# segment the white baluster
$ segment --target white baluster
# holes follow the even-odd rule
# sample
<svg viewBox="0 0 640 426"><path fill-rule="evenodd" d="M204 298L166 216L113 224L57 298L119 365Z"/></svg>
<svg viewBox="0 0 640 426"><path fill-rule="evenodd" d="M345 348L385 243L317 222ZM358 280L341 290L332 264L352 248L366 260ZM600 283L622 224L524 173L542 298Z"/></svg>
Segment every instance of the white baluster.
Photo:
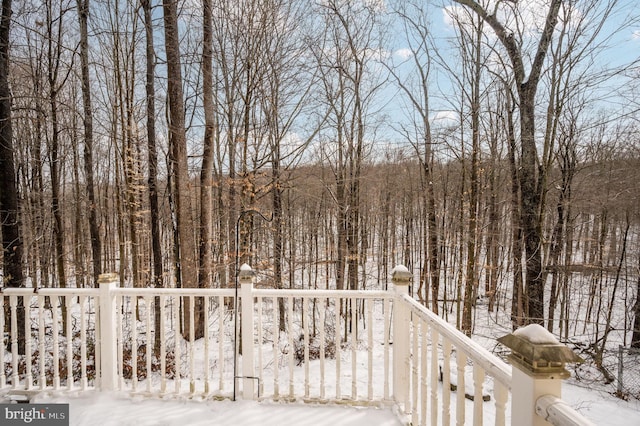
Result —
<svg viewBox="0 0 640 426"><path fill-rule="evenodd" d="M443 338L443 369L442 376L443 374L442 385L443 392L442 403L442 419L443 425L449 425L451 421L450 415L451 393L451 386L450 382L451 374L451 343L447 338Z"/></svg>
<svg viewBox="0 0 640 426"><path fill-rule="evenodd" d="M74 382L73 375L73 352L72 317L71 313L73 297L67 295L65 296L66 316L66 338L67 346L66 350L67 370L67 389L72 391ZM84 345L84 342L80 343ZM30 366L30 360L28 365Z"/></svg>
<svg viewBox="0 0 640 426"><path fill-rule="evenodd" d="M166 335L165 331L166 321L166 311L165 307L166 299L165 295L159 295L160 319L160 353L161 375L161 394L166 394Z"/></svg>
<svg viewBox="0 0 640 426"><path fill-rule="evenodd" d="M87 370L87 357L86 346L85 342L87 341L87 327L86 312L89 308L86 296L79 296L80 318L80 338L81 342L80 346L81 370L81 390L86 390L88 385Z"/></svg>
<svg viewBox="0 0 640 426"><path fill-rule="evenodd" d="M464 425L465 421L465 369L466 365L467 357L461 350L457 350L457 383L456 406L456 417L457 425L460 426Z"/></svg>
<svg viewBox="0 0 640 426"><path fill-rule="evenodd" d="M44 390L46 387L46 367L45 344L45 335L44 308L45 296L38 296L38 340L39 362L40 373L39 382L39 386L40 390ZM80 345L86 352L85 346L87 345ZM85 360L85 377L86 375L86 358ZM0 355L2 355L1 349L0 347ZM5 315L0 315L2 318ZM82 313L84 313L83 309ZM1 326L0 330L2 330Z"/></svg>
<svg viewBox="0 0 640 426"><path fill-rule="evenodd" d="M151 317L153 298L148 296L147 295L144 299L145 304L146 322L145 328L146 332L146 372L147 392L151 394L152 388L152 382L151 378L152 374L152 355L154 344L154 339L152 333L152 326Z"/></svg>
<svg viewBox="0 0 640 426"><path fill-rule="evenodd" d="M478 365L474 363L473 368L474 392L474 408L473 421L475 426L483 426L483 385L485 373L483 369Z"/></svg>
<svg viewBox="0 0 640 426"><path fill-rule="evenodd" d="M224 377L225 365L224 346L225 338L224 331L225 333L224 317L225 305L223 296L219 296L217 308L218 308L218 357L219 379L219 385L218 387L221 392L224 388Z"/></svg>
<svg viewBox="0 0 640 426"><path fill-rule="evenodd" d="M263 301L262 297L257 297L257 312L258 320L257 318L258 340L258 368L259 386L258 393L261 397L264 391L263 388L264 384L263 383L263 324Z"/></svg>
<svg viewBox="0 0 640 426"><path fill-rule="evenodd" d="M208 297L203 297L204 325L204 392L203 392L206 397L210 392L210 334L209 325L210 303L210 297L206 296Z"/></svg>
<svg viewBox="0 0 640 426"><path fill-rule="evenodd" d="M277 297L273 297L273 347L274 389L274 399L277 399L279 396L279 341L280 337L279 314L279 305Z"/></svg>
<svg viewBox="0 0 640 426"><path fill-rule="evenodd" d="M305 398L309 398L310 394L310 390L309 353L309 324L311 316L308 313L309 306L308 303L308 298L303 297L301 301L302 305L302 319L303 323L304 345L304 359L305 387Z"/></svg>
<svg viewBox="0 0 640 426"><path fill-rule="evenodd" d="M508 391L507 387L500 382L494 378L494 392L496 413L495 420L495 426L505 426L506 422L506 407L508 396Z"/></svg>
<svg viewBox="0 0 640 426"><path fill-rule="evenodd" d="M367 331L367 340L368 362L368 375L367 379L368 383L368 400L372 401L374 397L373 392L373 327L374 323L373 312L373 299L366 299L366 306L368 322Z"/></svg>
<svg viewBox="0 0 640 426"><path fill-rule="evenodd" d="M358 338L357 340L358 332L357 326L358 304L357 299L353 298L349 300L350 307L351 323L351 343L352 351L351 355L352 377L352 390L351 395L353 401L357 400L357 354Z"/></svg>
<svg viewBox="0 0 640 426"><path fill-rule="evenodd" d="M53 386L54 390L58 390L60 386L59 365L59 314L58 307L56 301L60 301L57 296L52 299L52 317L53 351L53 373L54 371Z"/></svg>
<svg viewBox="0 0 640 426"><path fill-rule="evenodd" d="M340 300L336 297L334 306L335 328L335 351L336 373L336 399L341 399L341 391L340 387L341 379L341 335L340 328L341 324L340 317Z"/></svg>
<svg viewBox="0 0 640 426"><path fill-rule="evenodd" d="M320 306L319 311L319 328L320 350L320 399L324 401L325 395L325 310L327 309L328 301L327 299L319 299Z"/></svg>
<svg viewBox="0 0 640 426"><path fill-rule="evenodd" d="M438 350L439 334L436 327L431 327L431 372L430 376L431 390L431 424L435 426L438 424L438 373L439 375L438 366Z"/></svg>
<svg viewBox="0 0 640 426"><path fill-rule="evenodd" d="M420 377L421 375L420 410L420 424L424 426L427 424L428 392L428 381L429 377L428 368L428 356L429 348L428 335L429 329L427 324L423 321L421 324L421 372ZM432 351L432 356L434 356Z"/></svg>
<svg viewBox="0 0 640 426"><path fill-rule="evenodd" d="M411 406L412 424L418 425L419 419L418 400L419 388L419 380L418 369L420 365L420 357L419 340L420 332L424 332L424 323L419 320L416 315L411 317L411 330L412 334L411 341L411 372L412 376L411 385ZM405 411L408 409L405 406Z"/></svg>
<svg viewBox="0 0 640 426"><path fill-rule="evenodd" d="M137 318L138 306L138 301L137 296L134 295L129 297L131 309L130 316L131 338L131 371L132 377L131 381L132 385L132 391L135 392L137 391L138 378L137 370L138 366L137 360L138 344Z"/></svg>
<svg viewBox="0 0 640 426"><path fill-rule="evenodd" d="M181 351L181 343L182 337L180 331L180 315L181 301L179 296L172 298L173 306L173 320L174 342L175 368L175 378L174 376L175 393L180 395L181 381L181 360L182 356Z"/></svg>
<svg viewBox="0 0 640 426"><path fill-rule="evenodd" d="M32 348L31 344L32 340L31 332L30 309L32 297L31 295L24 297L24 311L25 319L24 324L25 346L25 359L26 363L25 386L27 390L31 389L33 385L32 368Z"/></svg>
<svg viewBox="0 0 640 426"><path fill-rule="evenodd" d="M293 321L293 305L294 301L293 297L289 296L287 305L288 309L287 328L288 328L287 332L289 349L288 357L289 361L289 398L292 399L294 398L294 364L295 366L294 358L295 348L294 350Z"/></svg>
<svg viewBox="0 0 640 426"><path fill-rule="evenodd" d="M383 358L384 366L384 370L383 397L386 402L390 399L390 383L389 379L390 373L390 344L389 340L391 316L390 299L385 298L383 303L384 327L384 354Z"/></svg>
<svg viewBox="0 0 640 426"><path fill-rule="evenodd" d="M189 296L189 346L189 386L191 396L195 393L195 355L194 351L195 333L195 312L196 308L194 296Z"/></svg>

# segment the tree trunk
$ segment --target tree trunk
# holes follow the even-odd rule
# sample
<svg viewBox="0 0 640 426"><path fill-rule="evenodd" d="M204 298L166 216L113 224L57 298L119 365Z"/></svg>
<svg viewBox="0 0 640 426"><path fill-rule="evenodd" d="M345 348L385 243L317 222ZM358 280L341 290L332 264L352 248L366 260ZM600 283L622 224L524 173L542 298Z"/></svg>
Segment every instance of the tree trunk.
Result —
<svg viewBox="0 0 640 426"><path fill-rule="evenodd" d="M181 60L180 56L177 11L177 0L163 0L165 36L165 45L167 61L167 87L169 123L169 136L172 158L172 172L174 180L173 194L175 198L178 245L180 266L179 283L180 287L187 288L194 288L198 287L197 272L196 245L194 233L194 224L192 219L191 194L187 160L187 151L182 82ZM185 298L184 303L182 333L185 338L189 337L191 333L189 319L191 310L194 309L195 326L194 335L196 339L202 337L204 332L204 322L201 306L192 307L189 298Z"/></svg>
<svg viewBox="0 0 640 426"><path fill-rule="evenodd" d="M87 203L87 207L89 215L89 225L92 259L94 283L97 283L97 280L102 270L101 263L101 244L97 214L97 205L94 184L93 141L93 120L89 68L88 29L89 0L77 0L78 13L80 28L80 48L83 110L84 116L83 120L84 130L84 167L86 183Z"/></svg>
<svg viewBox="0 0 640 426"><path fill-rule="evenodd" d="M16 176L15 170L11 110L12 99L8 81L9 71L9 40L11 17L11 0L2 0L2 14L0 18L0 218L2 238L3 260L3 284L7 287L23 287L24 283L22 263L23 251L18 210L18 202ZM18 309L18 350L20 354L24 354L25 348L25 318L23 301L20 297ZM9 312L8 308L5 312L5 320ZM5 322L6 325L11 324L10 320Z"/></svg>
<svg viewBox="0 0 640 426"><path fill-rule="evenodd" d="M213 96L213 75L212 62L213 58L212 11L211 0L203 0L203 43L202 66L203 88L203 105L205 120L205 131L203 143L203 153L200 177L200 203L201 208L200 216L199 258L200 268L198 281L201 288L207 288L211 286L212 280L212 266L213 256L211 243L212 239L212 206L213 170L214 138L216 134L214 101Z"/></svg>

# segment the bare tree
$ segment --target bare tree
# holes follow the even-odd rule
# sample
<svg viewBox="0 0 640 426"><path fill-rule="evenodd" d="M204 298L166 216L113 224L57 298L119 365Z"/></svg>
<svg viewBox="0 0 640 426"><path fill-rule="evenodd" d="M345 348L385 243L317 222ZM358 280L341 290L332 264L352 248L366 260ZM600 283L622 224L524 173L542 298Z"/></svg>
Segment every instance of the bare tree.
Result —
<svg viewBox="0 0 640 426"><path fill-rule="evenodd" d="M175 198L177 231L178 240L179 266L178 278L180 287L193 288L198 287L197 273L198 269L198 263L196 257L196 246L192 216L191 189L188 172L184 106L180 49L178 29L178 9L176 0L163 0L165 40L165 47L167 63L167 88L169 128L169 138L171 149L171 171L174 181L173 194ZM189 319L190 310L194 308L195 324L194 336L198 338L202 337L204 330L203 306L198 304L194 307L190 306L188 297L184 302L183 335L188 337L191 333Z"/></svg>
<svg viewBox="0 0 640 426"><path fill-rule="evenodd" d="M0 183L0 223L2 236L3 262L3 285L9 287L20 287L24 286L22 261L23 251L22 240L20 234L20 224L18 212L18 203L16 175L14 161L13 134L12 130L11 109L12 99L9 87L9 41L11 18L11 0L2 0L2 14L0 18ZM24 353L25 347L24 321L25 321L24 308L22 304L19 308L18 321L18 335L19 353ZM5 324L9 324L8 320Z"/></svg>
<svg viewBox="0 0 640 426"><path fill-rule="evenodd" d="M78 15L80 30L80 47L82 90L83 105L84 143L84 168L86 183L86 190L89 215L89 222L90 238L92 257L94 283L97 279L101 272L101 241L97 213L97 204L94 185L93 137L93 117L91 97L91 84L89 70L88 21L90 6L89 0L77 0Z"/></svg>
<svg viewBox="0 0 640 426"><path fill-rule="evenodd" d="M526 304L528 308L527 321L541 323L544 318L544 290L542 252L542 226L540 222L541 192L537 167L539 161L535 133L535 104L536 94L547 52L556 25L562 0L552 0L548 7L544 27L540 35L533 61L527 74L519 42L503 23L498 18L495 11L489 12L481 3L470 0L454 0L455 2L468 7L481 17L493 30L505 49L511 62L515 86L518 94L520 118L520 146L522 154L520 177L520 186L521 211L526 257Z"/></svg>

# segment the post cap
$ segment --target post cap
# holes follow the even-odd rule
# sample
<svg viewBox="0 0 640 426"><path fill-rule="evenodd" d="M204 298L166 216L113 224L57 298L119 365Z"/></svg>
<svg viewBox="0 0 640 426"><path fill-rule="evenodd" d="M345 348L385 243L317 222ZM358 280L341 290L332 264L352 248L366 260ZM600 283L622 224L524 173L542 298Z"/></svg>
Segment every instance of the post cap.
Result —
<svg viewBox="0 0 640 426"><path fill-rule="evenodd" d="M391 272L392 282L397 285L404 285L402 284L408 285L414 275L409 271L407 267L403 265L396 265Z"/></svg>
<svg viewBox="0 0 640 426"><path fill-rule="evenodd" d="M103 273L105 274L100 274L98 278L98 284L108 283L117 282L119 279L119 275L116 273Z"/></svg>
<svg viewBox="0 0 640 426"><path fill-rule="evenodd" d="M510 334L501 337L496 340L512 351L508 359L518 366L523 367L525 372L531 376L550 379L561 378L568 378L571 374L564 368L567 363L581 363L585 361L568 347L557 340L552 334L539 324L531 324L517 330Z"/></svg>
<svg viewBox="0 0 640 426"><path fill-rule="evenodd" d="M239 270L238 277L241 280L251 280L256 274L254 270L247 264L246 263L241 265Z"/></svg>

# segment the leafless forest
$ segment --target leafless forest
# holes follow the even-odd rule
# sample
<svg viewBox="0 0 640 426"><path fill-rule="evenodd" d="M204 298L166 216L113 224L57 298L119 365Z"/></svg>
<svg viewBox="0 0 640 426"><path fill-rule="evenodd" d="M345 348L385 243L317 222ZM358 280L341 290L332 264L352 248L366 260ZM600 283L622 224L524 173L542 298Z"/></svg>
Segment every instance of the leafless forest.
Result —
<svg viewBox="0 0 640 426"><path fill-rule="evenodd" d="M415 297L471 335L478 308L515 326L539 321L565 340L580 340L598 365L605 350L621 344L640 347L640 126L639 11L635 1L569 0L512 1L238 0L3 0L0 52L1 200L5 286L92 287L100 273L117 271L127 286L233 287L237 265L247 262L260 272L259 285L281 288L385 289L392 266L404 263L414 274L412 290Z"/></svg>

